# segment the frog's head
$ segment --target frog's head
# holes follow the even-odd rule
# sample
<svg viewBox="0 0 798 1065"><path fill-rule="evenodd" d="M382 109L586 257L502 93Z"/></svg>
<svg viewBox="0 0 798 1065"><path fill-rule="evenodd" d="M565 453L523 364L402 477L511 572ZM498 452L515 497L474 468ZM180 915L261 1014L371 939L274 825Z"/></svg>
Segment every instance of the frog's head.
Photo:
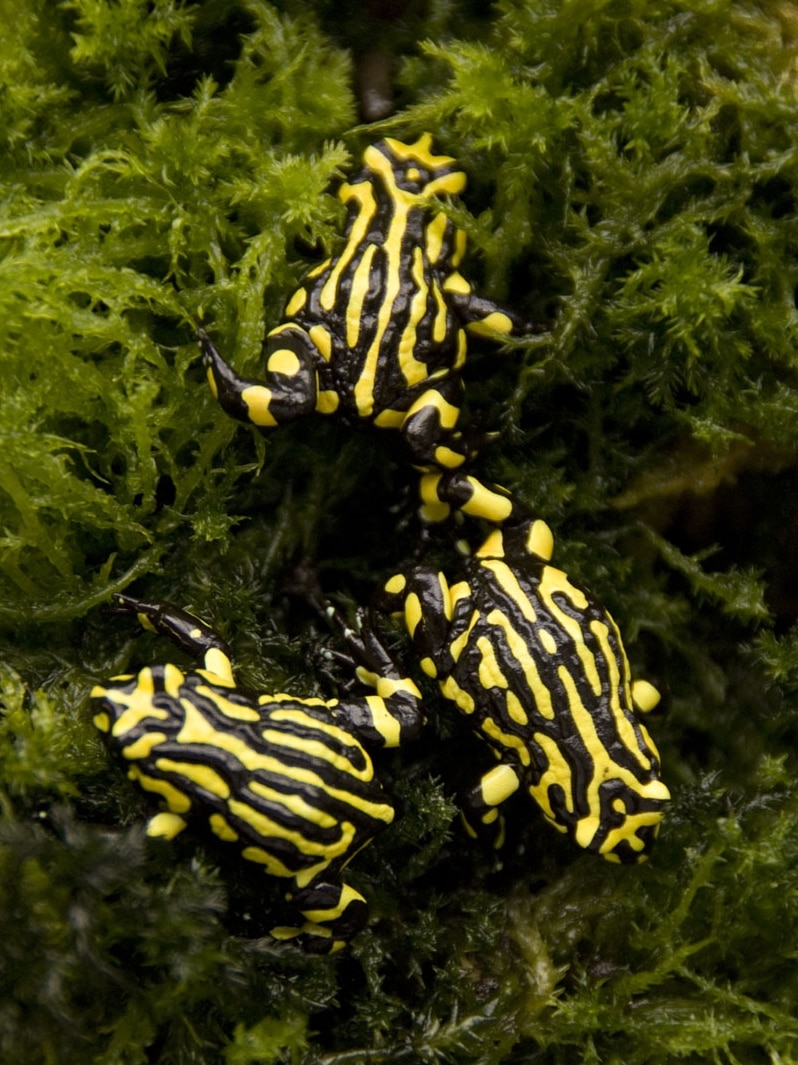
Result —
<svg viewBox="0 0 798 1065"><path fill-rule="evenodd" d="M590 773L585 766L583 774L575 774L573 765L567 766L564 758L553 759L548 768L530 791L549 821L587 851L600 854L609 861L627 864L646 860L658 833L665 807L670 797L668 789L659 777L659 762L653 756L651 770L640 780L608 759L594 759Z"/></svg>
<svg viewBox="0 0 798 1065"><path fill-rule="evenodd" d="M99 730L105 734L111 744L122 749L127 758L134 759L145 756L158 736L171 734L179 730L183 717L178 691L185 675L175 666L168 665L144 668L136 675L119 676L103 685L96 685L90 694L97 707L93 722Z"/></svg>
<svg viewBox="0 0 798 1065"><path fill-rule="evenodd" d="M408 144L389 138L367 148L363 158L367 169L379 174L393 195L408 194L412 197L420 196L426 199L442 195L458 195L466 188L466 175L456 168L456 160L451 157L432 154L432 136L426 132L414 143Z"/></svg>

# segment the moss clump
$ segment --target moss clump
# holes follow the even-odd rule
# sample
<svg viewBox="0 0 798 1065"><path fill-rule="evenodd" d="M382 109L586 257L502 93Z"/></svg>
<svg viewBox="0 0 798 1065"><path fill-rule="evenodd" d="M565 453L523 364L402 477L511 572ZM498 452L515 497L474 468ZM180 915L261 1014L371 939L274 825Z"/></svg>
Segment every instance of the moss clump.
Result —
<svg viewBox="0 0 798 1065"><path fill-rule="evenodd" d="M794 927L798 927L796 540L798 156L794 10L788 3L656 0L503 0L495 5L412 5L379 35L395 45L397 115L375 127L357 127L349 50L363 51L362 25L347 39L328 3L0 0L0 446L0 958L0 1052L7 1063L179 1063L598 1062L754 1065L798 1058ZM380 764L401 816L353 866L352 881L372 900L373 922L346 954L325 961L297 956L262 935L280 891L209 845L185 838L161 848L141 836L147 804L104 753L88 720L91 682L172 653L103 608L114 589L176 600L213 620L233 643L247 683L311 694L323 680L312 664L318 626L284 591L299 560L311 558L329 592L359 600L415 546L416 526L396 520L411 478L388 442L309 421L258 439L220 415L198 365L194 325L202 319L240 370L256 369L262 337L305 269L339 240L341 212L332 187L368 142L385 133L415 138L424 129L470 173L469 192L449 209L470 235L469 273L483 290L552 325L550 333L496 351L475 345L468 375L470 412L503 434L478 467L542 513L555 528L557 560L606 601L626 635L635 670L667 689L666 708L652 724L675 801L650 865L623 870L578 856L519 803L501 867L458 834L451 797L486 761L431 689L427 739Z"/></svg>

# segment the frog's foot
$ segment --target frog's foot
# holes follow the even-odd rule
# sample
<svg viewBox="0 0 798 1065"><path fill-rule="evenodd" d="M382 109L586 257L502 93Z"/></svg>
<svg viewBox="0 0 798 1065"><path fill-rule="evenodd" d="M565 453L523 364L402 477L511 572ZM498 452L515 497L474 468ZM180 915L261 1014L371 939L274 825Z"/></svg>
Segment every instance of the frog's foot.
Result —
<svg viewBox="0 0 798 1065"><path fill-rule="evenodd" d="M205 667L232 683L232 678L229 647L216 631L196 616L167 601L149 602L117 593L113 597L116 607L125 612L135 614L142 627L166 637L196 659L203 662Z"/></svg>
<svg viewBox="0 0 798 1065"><path fill-rule="evenodd" d="M454 512L486 520L493 524L517 521L522 515L522 511L504 488L496 485L486 485L472 475L456 470L423 472L420 481L420 492L422 503L419 513L422 520L429 523L438 523L446 520Z"/></svg>
<svg viewBox="0 0 798 1065"><path fill-rule="evenodd" d="M306 919L301 926L278 926L270 930L271 937L280 940L294 940L306 953L325 954L338 952L364 927L368 918L368 905L361 894L346 884L320 882L292 893L287 897Z"/></svg>

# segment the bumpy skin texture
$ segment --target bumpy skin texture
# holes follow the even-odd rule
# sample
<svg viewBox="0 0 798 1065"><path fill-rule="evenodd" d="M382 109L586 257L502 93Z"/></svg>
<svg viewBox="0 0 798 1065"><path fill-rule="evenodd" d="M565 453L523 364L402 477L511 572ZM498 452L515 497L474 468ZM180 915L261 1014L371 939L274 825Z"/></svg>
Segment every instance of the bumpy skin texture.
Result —
<svg viewBox="0 0 798 1065"><path fill-rule="evenodd" d="M130 765L129 777L146 790L161 796L165 809L152 819L147 832L171 839L191 822L237 847L242 857L289 883L288 897L303 919L299 925L272 928L275 939L295 939L308 952L325 953L340 949L366 922L368 910L364 898L340 878L346 863L394 818L394 808L375 775L373 763L362 741L392 747L417 734L422 724L416 685L402 677L382 645L350 635L350 647L361 662L358 677L376 693L342 700L305 699L282 693L254 695L236 688L225 644L205 623L167 603L153 604L117 597L123 608L138 613L140 620L202 660L202 668L185 672L171 664L147 667L134 676L117 677L91 691L98 708L94 720L111 745Z"/></svg>
<svg viewBox="0 0 798 1065"><path fill-rule="evenodd" d="M465 566L465 579L453 585L433 567L419 565L390 579L376 598L377 610L402 614L425 673L438 679L443 696L453 701L496 755L497 763L465 796L464 821L471 832L499 846L504 836L500 805L518 789L527 791L553 826L570 835L581 847L617 862L644 860L657 833L669 792L660 778L659 754L638 714L655 706L660 696L647 681L633 682L619 631L609 613L551 563L552 537L545 523L531 519L495 530Z"/></svg>
<svg viewBox="0 0 798 1065"><path fill-rule="evenodd" d="M225 361L202 329L198 334L211 386L226 412L265 430L309 413L335 415L354 427L367 424L400 431L412 462L421 469L447 471L446 495L425 501L424 518L437 521L446 516L454 499L471 500L471 512L492 521L505 521L513 511L509 498L455 472L474 452L477 443L466 440L456 428L463 399L462 369L466 358L466 332L503 336L524 334L535 328L513 312L475 294L458 270L466 247L465 233L431 208L437 197L461 193L466 179L451 157L433 155L429 133L410 146L389 138L366 149L361 172L340 187L338 195L348 210L344 247L339 254L311 270L287 303L283 322L265 337L265 374L261 380L240 378Z"/></svg>

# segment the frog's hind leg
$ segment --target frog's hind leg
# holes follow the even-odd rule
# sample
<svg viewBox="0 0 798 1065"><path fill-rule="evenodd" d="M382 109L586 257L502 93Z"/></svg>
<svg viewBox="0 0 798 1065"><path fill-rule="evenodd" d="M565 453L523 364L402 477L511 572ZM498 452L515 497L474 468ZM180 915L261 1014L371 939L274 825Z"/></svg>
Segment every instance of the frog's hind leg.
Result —
<svg viewBox="0 0 798 1065"><path fill-rule="evenodd" d="M167 601L157 602L148 602L116 593L113 598L117 608L136 615L140 624L144 627L166 637L197 660L202 662L205 669L213 673L220 682L232 686L234 682L228 645L213 629L199 618Z"/></svg>
<svg viewBox="0 0 798 1065"><path fill-rule="evenodd" d="M316 365L318 350L308 334L296 325L279 326L267 336L265 347L265 373L261 379L243 378L224 360L204 330L198 329L197 334L211 389L225 412L238 420L251 423L261 429L268 429L320 409Z"/></svg>
<svg viewBox="0 0 798 1065"><path fill-rule="evenodd" d="M361 894L345 883L318 882L290 894L288 898L305 919L305 923L299 927L282 926L271 929L271 937L282 940L292 939L297 942L306 953L325 954L339 952L366 925L368 917L368 904Z"/></svg>
<svg viewBox="0 0 798 1065"><path fill-rule="evenodd" d="M518 521L524 514L506 490L496 485L486 485L474 476L458 470L434 471L428 471L422 474L420 481L420 494L422 503L420 514L422 520L434 523L446 520L454 510L469 516L484 519L493 524Z"/></svg>

